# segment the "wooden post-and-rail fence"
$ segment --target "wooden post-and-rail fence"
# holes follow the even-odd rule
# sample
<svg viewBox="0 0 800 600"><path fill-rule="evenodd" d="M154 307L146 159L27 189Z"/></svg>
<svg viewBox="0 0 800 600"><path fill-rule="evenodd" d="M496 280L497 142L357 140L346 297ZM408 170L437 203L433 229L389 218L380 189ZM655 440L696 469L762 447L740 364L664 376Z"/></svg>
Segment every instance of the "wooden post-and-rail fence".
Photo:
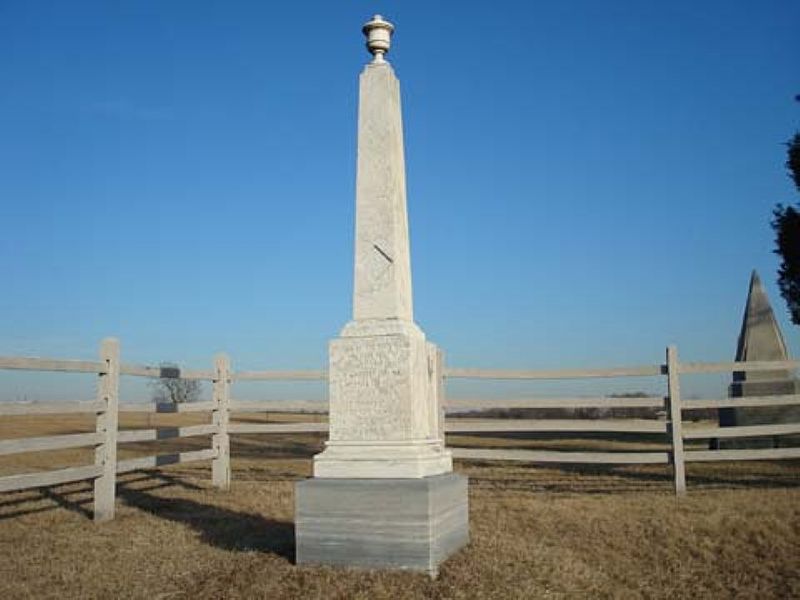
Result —
<svg viewBox="0 0 800 600"><path fill-rule="evenodd" d="M183 371L121 364L118 340L109 337L101 342L99 362L15 357L0 357L0 369L94 373L98 374L97 397L94 402L20 403L0 403L0 415L20 415L92 413L96 415L96 433L4 440L0 442L0 455L25 452L95 446L95 464L44 472L0 477L0 491L16 491L86 480L94 481L94 520L103 521L114 518L116 478L118 474L177 463L212 460L212 483L222 490L230 487L230 456L228 431L231 376L229 358L223 354L216 357L213 371ZM119 400L120 375L156 378L166 376L212 381L213 387L212 401L183 404L162 403L134 404L121 404ZM211 424L161 429L119 430L119 412L175 413L211 411ZM211 434L212 446L203 450L148 456L124 460L117 460L117 445L123 443L190 437Z"/></svg>
<svg viewBox="0 0 800 600"><path fill-rule="evenodd" d="M0 357L0 369L94 373L98 375L97 398L92 402L23 403L0 403L0 415L21 415L87 413L96 415L96 432L33 438L0 440L0 455L91 446L95 448L94 464L51 471L0 477L0 492L30 489L86 480L94 482L94 519L100 522L114 517L116 475L131 471L211 459L213 486L227 491L231 483L230 435L237 433L306 433L327 431L328 423L231 423L230 412L326 412L326 403L303 401L236 401L231 399L232 381L299 380L327 380L326 371L232 371L228 356L221 354L216 357L212 371L182 370L124 364L120 362L119 342L109 338L101 343L99 361L61 360L38 358ZM445 400L446 410L462 412L462 416L451 414L445 420L445 433L457 434L496 432L606 432L663 434L668 451L588 452L451 447L455 458L546 463L663 464L671 466L675 491L679 496L686 492L685 462L702 461L800 459L800 447L754 449L684 450L684 440L800 434L800 423L722 427L712 426L683 429L683 411L737 407L800 405L800 394L683 401L680 392L681 374L790 370L800 368L800 361L701 363L680 363L676 347L668 347L665 364L619 368L522 371L448 368L441 364L439 376L443 379L554 380L666 376L667 395L663 397L538 398L505 400ZM212 382L212 402L121 404L119 400L120 375L156 378L168 376ZM590 408L594 409L647 408L664 410L665 420L629 418L613 419L511 419L463 417L463 411L496 408ZM211 435L211 448L117 461L118 444L190 436ZM172 428L132 430L119 430L119 412L179 413L190 412L212 412L210 424Z"/></svg>

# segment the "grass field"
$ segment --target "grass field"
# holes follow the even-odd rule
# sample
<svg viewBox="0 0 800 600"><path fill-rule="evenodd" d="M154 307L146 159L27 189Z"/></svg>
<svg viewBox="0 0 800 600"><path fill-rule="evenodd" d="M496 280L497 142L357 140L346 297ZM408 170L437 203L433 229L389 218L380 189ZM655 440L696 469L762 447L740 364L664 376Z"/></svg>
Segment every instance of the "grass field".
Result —
<svg viewBox="0 0 800 600"><path fill-rule="evenodd" d="M605 467L544 467L526 464L457 462L456 469L470 477L471 544L444 564L436 581L420 574L296 567L293 563L293 483L310 475L310 456L321 448L323 435L238 435L233 438L233 488L226 493L211 489L208 462L123 475L118 486L117 519L99 526L90 521L91 486L84 484L0 495L0 598L224 598L639 598L800 598L800 462L688 464L689 495L679 501L672 495L670 474L665 466ZM490 436L451 438L450 443L498 447L625 448L651 449L659 444L655 439L615 442L589 436L566 442L550 438L504 437ZM11 417L0 420L0 439L92 430L94 420L71 417ZM0 475L91 462L88 449L1 456ZM125 445L119 458L209 446L208 437ZM203 415L125 416L124 427L200 423Z"/></svg>

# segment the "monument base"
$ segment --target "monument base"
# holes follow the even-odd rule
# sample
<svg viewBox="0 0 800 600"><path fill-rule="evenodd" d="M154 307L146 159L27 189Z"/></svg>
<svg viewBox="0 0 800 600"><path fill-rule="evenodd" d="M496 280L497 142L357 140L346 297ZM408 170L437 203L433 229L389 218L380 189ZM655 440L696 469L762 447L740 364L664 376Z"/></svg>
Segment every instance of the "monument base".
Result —
<svg viewBox="0 0 800 600"><path fill-rule="evenodd" d="M336 479L314 478L297 483L295 490L296 564L318 564L372 568L401 569L423 571L436 576L439 564L469 542L467 477L453 473L414 479Z"/></svg>
<svg viewBox="0 0 800 600"><path fill-rule="evenodd" d="M783 406L757 407L732 407L719 409L719 427L762 425L790 423L800 423L800 405L785 405ZM778 396L796 394L800 393L800 382L789 378L777 380L760 380L733 382L730 387L729 395L732 399L739 398L745 400L749 397ZM800 443L800 436L781 435L779 436L769 436L711 439L709 445L711 449L751 449L793 447Z"/></svg>
<svg viewBox="0 0 800 600"><path fill-rule="evenodd" d="M443 447L441 440L422 440L418 441L384 442L348 442L328 441L323 452L314 456L313 472L316 478L370 479L386 479L425 478L452 472L452 452Z"/></svg>

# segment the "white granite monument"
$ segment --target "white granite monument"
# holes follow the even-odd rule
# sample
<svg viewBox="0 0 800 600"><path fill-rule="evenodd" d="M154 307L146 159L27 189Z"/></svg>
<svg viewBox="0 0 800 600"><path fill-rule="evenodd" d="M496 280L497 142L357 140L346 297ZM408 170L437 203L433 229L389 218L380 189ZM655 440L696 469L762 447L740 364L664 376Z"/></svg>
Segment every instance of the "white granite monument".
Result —
<svg viewBox="0 0 800 600"><path fill-rule="evenodd" d="M362 27L373 59L360 75L359 99L353 318L329 347L330 436L324 451L314 458L314 478L297 484L296 495L297 562L414 569L435 573L439 562L468 542L467 479L452 472L452 457L444 445L440 352L413 321L413 310L402 123L399 82L386 58L394 26L378 15Z"/></svg>

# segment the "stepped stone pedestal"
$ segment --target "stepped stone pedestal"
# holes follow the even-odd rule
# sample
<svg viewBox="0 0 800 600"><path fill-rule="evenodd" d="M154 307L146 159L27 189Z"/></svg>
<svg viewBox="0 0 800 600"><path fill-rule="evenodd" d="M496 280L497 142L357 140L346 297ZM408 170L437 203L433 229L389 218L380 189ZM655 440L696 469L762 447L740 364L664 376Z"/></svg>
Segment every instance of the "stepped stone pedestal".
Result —
<svg viewBox="0 0 800 600"><path fill-rule="evenodd" d="M452 472L452 454L444 447L441 353L414 322L399 81L384 56L389 49L393 26L378 15L364 26L368 48L375 58L360 75L353 310L353 318L329 345L329 439L323 452L314 457L314 477L296 485L296 556L298 564L312 563L377 568L413 569L436 573L440 562L468 542L468 509L467 478Z"/></svg>
<svg viewBox="0 0 800 600"><path fill-rule="evenodd" d="M741 330L739 336L735 361L789 361L786 345L769 301L757 273L753 271ZM800 393L800 382L790 371L752 371L748 372L734 372L728 395L732 398L742 398L758 396L774 396ZM736 407L719 409L719 422L721 427L789 423L800 423L800 405L795 405L766 407ZM762 437L711 440L711 447L715 449L764 448L797 445L797 437L788 436Z"/></svg>

